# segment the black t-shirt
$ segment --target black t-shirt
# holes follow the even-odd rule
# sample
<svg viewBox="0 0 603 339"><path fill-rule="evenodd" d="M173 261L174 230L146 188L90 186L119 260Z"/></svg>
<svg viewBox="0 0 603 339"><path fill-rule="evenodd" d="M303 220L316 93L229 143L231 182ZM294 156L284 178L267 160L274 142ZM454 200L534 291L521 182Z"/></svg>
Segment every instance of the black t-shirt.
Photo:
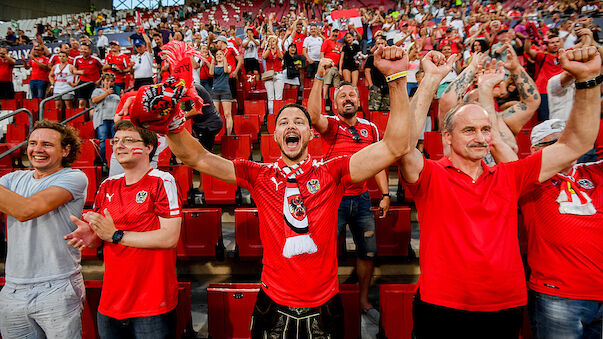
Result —
<svg viewBox="0 0 603 339"><path fill-rule="evenodd" d="M385 89L383 88L388 88L387 82L384 75L374 66L374 56L370 55L367 59L364 67L370 69L371 76L373 84L374 85L380 88Z"/></svg>
<svg viewBox="0 0 603 339"><path fill-rule="evenodd" d="M202 110L202 114L196 115L192 117L193 123L193 129L196 131L202 130L219 131L222 127L223 122L221 117L219 113L216 109L210 94L204 87L197 84L195 84L195 87L199 96L203 99L204 103Z"/></svg>
<svg viewBox="0 0 603 339"><path fill-rule="evenodd" d="M161 57L159 56L159 52L162 52L161 47L157 46L156 46L152 48L154 49L153 50L155 61L158 65L161 65L162 61Z"/></svg>
<svg viewBox="0 0 603 339"><path fill-rule="evenodd" d="M358 69L359 65L356 63L355 56L361 51L360 46L358 43L354 42L351 46L346 44L342 47L342 51L344 54L342 67L345 69Z"/></svg>

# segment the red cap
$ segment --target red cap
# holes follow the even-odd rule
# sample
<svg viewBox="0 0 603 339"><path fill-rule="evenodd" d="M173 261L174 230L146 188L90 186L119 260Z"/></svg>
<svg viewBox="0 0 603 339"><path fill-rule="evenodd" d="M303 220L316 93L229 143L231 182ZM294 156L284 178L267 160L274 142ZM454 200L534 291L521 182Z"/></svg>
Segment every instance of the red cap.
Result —
<svg viewBox="0 0 603 339"><path fill-rule="evenodd" d="M111 41L109 44L111 45L115 44L114 45L120 46L120 43L116 40Z"/></svg>

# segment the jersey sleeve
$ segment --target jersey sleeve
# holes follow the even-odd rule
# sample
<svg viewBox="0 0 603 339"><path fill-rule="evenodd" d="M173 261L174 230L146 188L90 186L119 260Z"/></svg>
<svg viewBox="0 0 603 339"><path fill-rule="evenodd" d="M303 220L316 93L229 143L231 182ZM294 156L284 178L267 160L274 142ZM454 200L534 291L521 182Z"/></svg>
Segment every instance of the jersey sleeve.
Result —
<svg viewBox="0 0 603 339"><path fill-rule="evenodd" d="M521 196L527 193L534 188L534 185L538 185L539 183L538 179L540 174L542 161L542 151L538 151L524 159L500 165L509 167L513 182L517 191L519 196Z"/></svg>
<svg viewBox="0 0 603 339"><path fill-rule="evenodd" d="M260 170L262 165L248 160L238 159L240 160L234 160L233 162L235 169L235 173L237 180L237 185L241 187L245 188L251 192L256 181Z"/></svg>
<svg viewBox="0 0 603 339"><path fill-rule="evenodd" d="M349 186L353 183L351 179L349 168L350 157L346 155L333 158L329 160L324 164L335 180L341 183L345 187Z"/></svg>
<svg viewBox="0 0 603 339"><path fill-rule="evenodd" d="M181 205L178 194L177 186L175 180L171 174L164 172L160 178L161 181L158 187L157 195L154 204L154 211L159 217L166 218L175 218L181 216Z"/></svg>

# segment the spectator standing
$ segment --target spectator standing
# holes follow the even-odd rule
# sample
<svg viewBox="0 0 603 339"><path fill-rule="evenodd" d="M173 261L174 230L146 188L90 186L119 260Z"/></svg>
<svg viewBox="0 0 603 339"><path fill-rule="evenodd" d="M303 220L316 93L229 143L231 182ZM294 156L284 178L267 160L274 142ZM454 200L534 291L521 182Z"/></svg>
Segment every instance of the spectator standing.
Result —
<svg viewBox="0 0 603 339"><path fill-rule="evenodd" d="M341 75L339 71L339 64L341 55L341 46L337 40L339 33L339 29L335 28L331 31L330 39L325 39L321 47L321 58L327 58L333 61L333 65L329 71L324 75L324 79L318 79L324 81L322 97L326 99L326 106L327 112L332 112L332 104L328 94L328 90L329 86L339 87L341 79Z"/></svg>
<svg viewBox="0 0 603 339"><path fill-rule="evenodd" d="M29 54L30 60L25 65L25 69L32 68L31 77L29 85L32 98L44 98L46 95L46 91L48 87L48 80L50 68L48 64L50 59L43 54L43 50L41 46L35 46Z"/></svg>
<svg viewBox="0 0 603 339"><path fill-rule="evenodd" d="M91 55L90 45L85 44L81 44L80 51L80 55L74 58L74 65L76 69L83 72L83 73L76 82L77 85L87 82L92 82L96 84L99 82L101 71L103 66L102 62L98 57ZM87 107L89 101L92 93L95 88L95 86L90 85L77 90L77 96L79 100L79 108L83 108Z"/></svg>
<svg viewBox="0 0 603 339"><path fill-rule="evenodd" d="M99 52L99 58L101 59L105 59L106 53L106 51L109 46L109 42L107 36L104 35L102 29L97 30L98 38L96 44L97 48Z"/></svg>
<svg viewBox="0 0 603 339"><path fill-rule="evenodd" d="M13 99L14 97L13 73L13 69L16 64L16 60L8 55L8 51L5 47L0 47L0 99Z"/></svg>
<svg viewBox="0 0 603 339"><path fill-rule="evenodd" d="M374 65L374 56L372 52L366 60L364 68L365 76L369 90L369 111L389 111L389 89L385 77ZM384 48L388 45L383 37L378 37L375 43L376 48Z"/></svg>
<svg viewBox="0 0 603 339"><path fill-rule="evenodd" d="M258 58L259 58L258 49L260 45L259 40L254 37L252 28L246 28L246 35L247 33L246 39L242 41L242 46L244 49L244 64L245 70L248 74L251 73L255 75L256 81L260 81L260 70Z"/></svg>
<svg viewBox="0 0 603 339"><path fill-rule="evenodd" d="M102 87L94 89L92 93L91 99L94 109L92 117L93 125L96 133L96 137L100 140L100 150L101 158L105 163L105 140L113 138L114 117L121 97L115 93L115 75L111 73L103 73L101 83Z"/></svg>
<svg viewBox="0 0 603 339"><path fill-rule="evenodd" d="M203 147L210 152L212 152L216 135L219 133L223 126L222 119L215 104L211 104L213 100L211 95L203 86L195 84L195 88L198 94L203 100L204 103L210 103L207 105L203 105L201 113L194 108L186 113L187 119L192 119L193 123L192 128L197 138Z"/></svg>
<svg viewBox="0 0 603 339"><path fill-rule="evenodd" d="M85 298L85 290L81 270L81 253L76 249L69 247L63 237L77 229L69 219L71 215L80 216L86 199L87 179L83 172L69 168L79 153L81 142L74 127L43 120L35 125L28 138L27 155L34 171L26 170L14 171L0 178L0 209L7 217L7 254L5 272L7 282L0 293L0 329L3 338L9 339L42 337L55 338L81 338L81 314Z"/></svg>
<svg viewBox="0 0 603 339"><path fill-rule="evenodd" d="M226 60L229 65L231 69L229 76L229 84L231 92L231 96L233 100L236 100L236 96L237 94L236 90L238 77L238 73L243 63L243 58L238 51L234 46L235 45L230 44L225 36L222 35L217 38L217 48L223 52L225 56Z"/></svg>
<svg viewBox="0 0 603 339"><path fill-rule="evenodd" d="M131 72L131 63L130 59L127 54L121 53L121 47L118 41L114 40L109 43L110 48L109 52L105 58L103 68L103 72L111 73L115 75L115 82L114 86L115 94L120 95L122 91L126 89L126 75Z"/></svg>
<svg viewBox="0 0 603 339"><path fill-rule="evenodd" d="M274 100L282 100L283 89L284 89L283 69L282 65L283 55L278 43L278 38L274 35L270 35L267 40L267 45L263 52L263 58L266 63L266 71L272 71L273 73L272 77L268 79L263 77L264 84L267 92L268 104L268 113L273 115L273 110Z"/></svg>
<svg viewBox="0 0 603 339"><path fill-rule="evenodd" d="M321 48L323 41L322 37L318 36L319 30L316 24L312 23L310 26L310 35L305 38L303 44L303 53L306 59L307 63L306 71L307 71L309 79L313 80L321 57Z"/></svg>
<svg viewBox="0 0 603 339"><path fill-rule="evenodd" d="M76 84L76 75L82 75L84 71L77 71L73 65L69 63L69 58L67 52L62 51L58 53L60 63L53 66L52 67L49 77L54 96L56 94L65 93L60 97L55 99L55 106L57 110L61 110L64 104L67 109L71 109L73 107L73 103L75 96L75 92L64 93L66 92L73 89Z"/></svg>
<svg viewBox="0 0 603 339"><path fill-rule="evenodd" d="M221 103L226 122L226 126L225 135L231 135L233 130L232 107L232 98L229 85L228 86L229 74L231 71L231 67L228 63L222 50L217 50L215 58L212 58L209 68L209 75L213 76L212 94L212 98L217 110L219 110L219 106Z"/></svg>
<svg viewBox="0 0 603 339"><path fill-rule="evenodd" d="M143 32L142 34L144 41L138 39L132 40L135 47L135 52L131 58L131 66L134 72L134 89L139 89L141 86L153 84L153 51L150 40L147 34Z"/></svg>
<svg viewBox="0 0 603 339"><path fill-rule="evenodd" d="M359 74L360 62L362 59L358 58L363 56L361 50L360 46L357 40L355 40L352 34L346 33L344 37L345 42L341 50L341 54L339 64L339 72L343 77L344 81L351 82L354 87L357 87L358 80Z"/></svg>

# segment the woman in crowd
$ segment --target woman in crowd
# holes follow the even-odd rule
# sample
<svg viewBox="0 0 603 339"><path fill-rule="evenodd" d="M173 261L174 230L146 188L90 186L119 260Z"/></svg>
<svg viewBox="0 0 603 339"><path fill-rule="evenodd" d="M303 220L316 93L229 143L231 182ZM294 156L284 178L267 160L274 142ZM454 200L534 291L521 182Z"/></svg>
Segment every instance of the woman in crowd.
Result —
<svg viewBox="0 0 603 339"><path fill-rule="evenodd" d="M356 87L357 85L359 75L360 57L363 56L361 52L360 46L357 40L355 40L352 34L346 33L344 37L344 41L345 41L340 58L339 67L339 72L343 77L345 81L350 82Z"/></svg>
<svg viewBox="0 0 603 339"><path fill-rule="evenodd" d="M213 82L211 94L217 110L219 111L220 105L221 103L226 123L226 135L231 135L233 128L233 121L231 112L232 106L232 96L229 84L229 73L232 71L230 66L227 62L224 53L219 50L216 53L215 58L212 58L209 68L209 75L213 76Z"/></svg>
<svg viewBox="0 0 603 339"><path fill-rule="evenodd" d="M282 72L283 68L282 66L283 54L279 46L277 37L273 35L268 37L267 43L267 47L265 48L262 56L266 64L265 72L262 77L267 92L268 104L268 110L269 114L273 114L273 106L274 100L282 100L282 97L284 85L284 81Z"/></svg>

